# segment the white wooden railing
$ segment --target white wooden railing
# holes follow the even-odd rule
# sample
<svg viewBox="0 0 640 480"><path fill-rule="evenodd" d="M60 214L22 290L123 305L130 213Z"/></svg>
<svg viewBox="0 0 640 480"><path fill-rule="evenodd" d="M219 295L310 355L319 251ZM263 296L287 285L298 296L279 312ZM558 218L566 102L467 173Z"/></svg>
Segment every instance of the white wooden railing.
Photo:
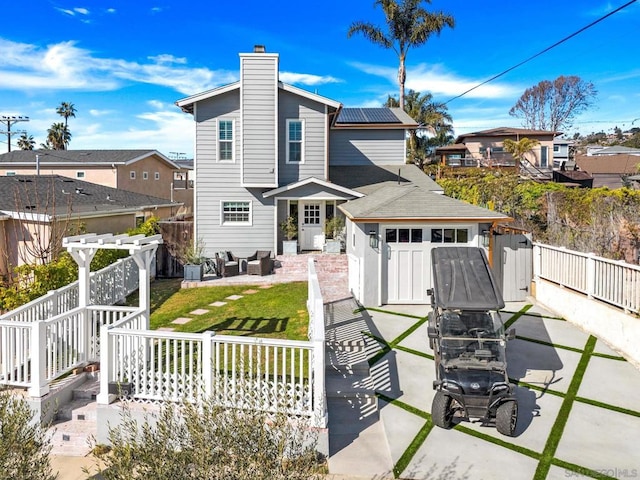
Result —
<svg viewBox="0 0 640 480"><path fill-rule="evenodd" d="M127 296L138 288L138 269L131 256L116 262L100 270L90 274L91 290L91 303L95 305L112 305L124 300ZM4 320L20 322L31 322L44 320L78 307L78 280L66 286L49 292L45 295L0 316L0 321Z"/></svg>
<svg viewBox="0 0 640 480"><path fill-rule="evenodd" d="M620 308L626 312L640 313L640 266L612 260L558 247L534 243L534 276L550 281L584 294L588 297L599 300Z"/></svg>
<svg viewBox="0 0 640 480"><path fill-rule="evenodd" d="M309 341L302 341L217 335L210 331L197 334L146 330L143 311L132 312L111 325L104 324L101 328L101 366L99 403L107 403L117 394L141 401L196 401L208 397L220 406L251 409L307 416L319 427L326 427L327 421L324 385L324 308L315 268L310 259L309 268Z"/></svg>

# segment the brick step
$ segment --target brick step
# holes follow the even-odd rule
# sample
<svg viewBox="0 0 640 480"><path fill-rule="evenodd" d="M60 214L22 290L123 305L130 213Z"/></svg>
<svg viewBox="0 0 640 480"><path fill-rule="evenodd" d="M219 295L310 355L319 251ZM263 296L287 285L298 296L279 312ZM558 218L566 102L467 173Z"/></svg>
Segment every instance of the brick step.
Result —
<svg viewBox="0 0 640 480"><path fill-rule="evenodd" d="M47 431L52 445L51 455L70 456L85 456L89 454L91 449L90 442L97 437L97 422L89 420L79 421L74 419L56 423Z"/></svg>
<svg viewBox="0 0 640 480"><path fill-rule="evenodd" d="M84 398L78 399L76 398L68 403L59 407L56 413L56 420L60 422L65 422L70 420L85 421L91 421L95 422L97 418L95 399L88 399Z"/></svg>

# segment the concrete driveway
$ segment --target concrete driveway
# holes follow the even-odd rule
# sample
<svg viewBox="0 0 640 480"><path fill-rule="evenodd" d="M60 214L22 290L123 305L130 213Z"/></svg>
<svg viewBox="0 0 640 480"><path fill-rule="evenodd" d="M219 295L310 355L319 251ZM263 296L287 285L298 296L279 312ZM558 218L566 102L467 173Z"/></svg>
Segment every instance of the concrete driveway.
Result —
<svg viewBox="0 0 640 480"><path fill-rule="evenodd" d="M517 338L507 343L508 375L516 383L519 406L518 428L515 437L503 437L492 427L483 427L479 423L461 422L449 431L432 426L430 414L435 374L432 352L428 346L426 317L429 307L396 305L359 311L350 300L330 305L329 313L341 321L329 320L328 335L334 343L347 342L365 356L370 369L367 376L345 367L333 367L341 378L327 378L329 421L330 473L351 478L460 479L486 479L637 478L640 474L640 372L601 341L537 306L526 303L508 303L502 314L504 322L517 330ZM354 354L355 364L362 365L362 359ZM351 381L351 389L344 386Z"/></svg>

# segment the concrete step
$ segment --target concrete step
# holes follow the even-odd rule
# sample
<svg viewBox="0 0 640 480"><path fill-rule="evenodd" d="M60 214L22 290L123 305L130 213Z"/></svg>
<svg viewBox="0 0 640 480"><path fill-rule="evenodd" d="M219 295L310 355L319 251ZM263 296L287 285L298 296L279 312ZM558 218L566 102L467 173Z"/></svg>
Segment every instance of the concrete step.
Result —
<svg viewBox="0 0 640 480"><path fill-rule="evenodd" d="M55 423L48 431L52 446L51 455L68 456L85 456L90 453L92 440L97 436L97 422L88 420L80 421L74 419Z"/></svg>
<svg viewBox="0 0 640 480"><path fill-rule="evenodd" d="M96 408L97 405L95 400L83 398L77 399L77 398L66 404L59 407L56 413L56 421L63 422L71 420L84 421L97 421Z"/></svg>

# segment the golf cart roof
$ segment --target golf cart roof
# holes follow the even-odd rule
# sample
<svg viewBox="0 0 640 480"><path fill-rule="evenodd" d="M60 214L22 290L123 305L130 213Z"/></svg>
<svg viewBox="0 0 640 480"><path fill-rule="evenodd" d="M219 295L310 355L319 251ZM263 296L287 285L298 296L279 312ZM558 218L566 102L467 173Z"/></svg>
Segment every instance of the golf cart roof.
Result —
<svg viewBox="0 0 640 480"><path fill-rule="evenodd" d="M432 250L432 264L435 306L444 309L479 310L498 310L504 308L504 302L501 292L496 284L483 249L476 247L439 247Z"/></svg>

